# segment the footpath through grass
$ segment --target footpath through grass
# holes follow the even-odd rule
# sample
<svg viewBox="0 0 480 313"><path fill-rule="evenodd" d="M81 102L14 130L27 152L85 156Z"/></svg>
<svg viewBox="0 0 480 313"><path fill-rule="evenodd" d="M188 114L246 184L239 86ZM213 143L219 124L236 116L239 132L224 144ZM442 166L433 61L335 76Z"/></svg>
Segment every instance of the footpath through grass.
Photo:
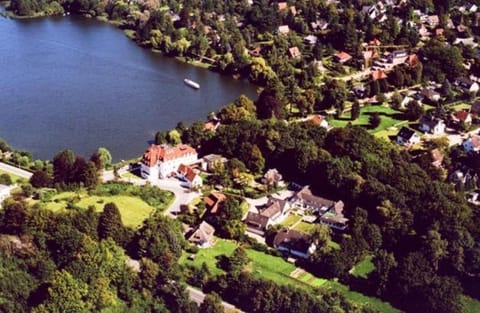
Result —
<svg viewBox="0 0 480 313"><path fill-rule="evenodd" d="M380 312L395 313L400 312L388 303L384 302L377 298L369 297L357 292L351 291L349 287L335 281L316 277L281 258L248 248L246 251L251 261L247 268L255 278L268 279L280 285L289 285L303 289L314 293L316 288L322 289L335 290L340 292L354 302L370 306ZM205 262L212 274L217 275L224 273L217 266L218 256L223 255L230 256L238 245L235 241L226 240L215 237L216 242L213 247L200 249L193 260L189 260L190 253L184 252L179 262L184 265L192 265L198 268Z"/></svg>

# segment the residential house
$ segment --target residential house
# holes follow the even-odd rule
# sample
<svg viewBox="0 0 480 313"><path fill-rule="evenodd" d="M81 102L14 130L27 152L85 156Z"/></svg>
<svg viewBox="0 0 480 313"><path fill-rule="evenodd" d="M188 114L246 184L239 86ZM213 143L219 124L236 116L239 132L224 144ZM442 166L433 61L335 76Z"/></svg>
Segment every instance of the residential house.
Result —
<svg viewBox="0 0 480 313"><path fill-rule="evenodd" d="M398 63L400 59L402 61L400 62L405 62L405 61L408 57L408 52L405 50L396 50L389 54L387 58L390 64L391 63Z"/></svg>
<svg viewBox="0 0 480 313"><path fill-rule="evenodd" d="M343 208L344 204L342 201L335 201L316 196L310 190L309 186L305 186L293 196L290 200L293 206L305 210L309 210L313 213L323 214L327 212L332 209Z"/></svg>
<svg viewBox="0 0 480 313"><path fill-rule="evenodd" d="M175 146L163 145L154 145L152 144L146 151L143 156L141 163L141 176L146 179L153 180L160 178L165 178L175 174L181 164L190 165L198 161L198 155L195 149L190 146L184 144L180 144Z"/></svg>
<svg viewBox="0 0 480 313"><path fill-rule="evenodd" d="M471 79L464 77L457 77L454 83L455 87L456 86L461 90L464 92L469 93L476 93L478 92L480 87L478 83L471 80Z"/></svg>
<svg viewBox="0 0 480 313"><path fill-rule="evenodd" d="M406 108L408 104L412 101L416 101L416 100L413 98L409 96L405 96L402 100L400 104L400 108ZM417 101L417 102L421 105L423 104L419 101Z"/></svg>
<svg viewBox="0 0 480 313"><path fill-rule="evenodd" d="M349 54L345 52L339 51L341 52L336 53L334 56L335 61L340 63L343 64L351 60L352 58L353 57Z"/></svg>
<svg viewBox="0 0 480 313"><path fill-rule="evenodd" d="M318 37L313 35L309 35L305 37L304 38L304 43L305 43L311 46L315 46L318 40Z"/></svg>
<svg viewBox="0 0 480 313"><path fill-rule="evenodd" d="M348 219L344 217L343 212L343 206L341 207L336 207L335 210L331 210L326 213L320 217L320 222L323 224L335 229L341 230L345 230L348 226Z"/></svg>
<svg viewBox="0 0 480 313"><path fill-rule="evenodd" d="M443 120L432 116L423 116L421 120L420 119L420 124L419 128L422 132L426 133L430 133L434 135L437 135L442 134L445 132L445 128L446 126Z"/></svg>
<svg viewBox="0 0 480 313"><path fill-rule="evenodd" d="M457 123L463 123L467 125L470 125L472 122L472 116L469 111L464 110L463 111L459 111L452 114L452 120Z"/></svg>
<svg viewBox="0 0 480 313"><path fill-rule="evenodd" d="M396 137L396 142L401 145L408 146L410 146L416 144L420 142L420 138L415 132L415 131L406 127L402 127Z"/></svg>
<svg viewBox="0 0 480 313"><path fill-rule="evenodd" d="M278 232L273 241L273 246L278 250L287 254L305 259L307 259L316 251L316 246L308 235L294 230L289 229L285 229Z"/></svg>
<svg viewBox="0 0 480 313"><path fill-rule="evenodd" d="M186 183L186 187L190 188L191 189L200 188L203 184L202 178L196 173L194 169L189 166L182 164L181 164L178 169L177 176L178 177Z"/></svg>
<svg viewBox="0 0 480 313"><path fill-rule="evenodd" d="M249 231L263 236L270 225L278 223L286 217L290 211L291 207L289 201L270 197L265 205L261 208L260 208L258 213L248 212L245 222Z"/></svg>
<svg viewBox="0 0 480 313"><path fill-rule="evenodd" d="M462 145L465 151L471 153L478 153L480 150L480 135L472 135L463 142Z"/></svg>
<svg viewBox="0 0 480 313"><path fill-rule="evenodd" d="M200 247L205 248L210 247L212 246L214 242L214 238L215 228L203 220L202 222L198 227L188 239L190 242Z"/></svg>
<svg viewBox="0 0 480 313"><path fill-rule="evenodd" d="M438 102L440 99L440 93L436 92L433 88L423 88L420 93L423 96L427 99L432 102Z"/></svg>
<svg viewBox="0 0 480 313"><path fill-rule="evenodd" d="M282 25L278 27L278 33L284 35L284 34L288 34L290 31L289 26L287 25Z"/></svg>
<svg viewBox="0 0 480 313"><path fill-rule="evenodd" d="M323 31L328 29L329 23L324 19L320 19L313 22L309 23L314 31L318 30L322 30Z"/></svg>
<svg viewBox="0 0 480 313"><path fill-rule="evenodd" d="M211 154L204 156L201 160L201 166L202 170L210 172L214 171L218 166L220 166L228 161L226 158L221 155L215 154Z"/></svg>
<svg viewBox="0 0 480 313"><path fill-rule="evenodd" d="M439 25L440 21L439 16L437 15L428 15L427 18L426 22L429 27L433 29L434 28L435 28Z"/></svg>
<svg viewBox="0 0 480 313"><path fill-rule="evenodd" d="M407 64L412 68L417 66L420 62L420 61L417 55L416 54L413 54L409 55L406 61Z"/></svg>
<svg viewBox="0 0 480 313"><path fill-rule="evenodd" d="M380 70L376 70L371 72L372 79L375 81L377 80L386 79L387 77L386 73L384 71Z"/></svg>
<svg viewBox="0 0 480 313"><path fill-rule="evenodd" d="M310 120L313 124L314 124L321 127L328 128L329 125L328 122L324 116L319 114L314 114Z"/></svg>
<svg viewBox="0 0 480 313"><path fill-rule="evenodd" d="M211 120L205 123L204 125L204 129L210 131L215 132L217 129L221 124L219 119L211 119Z"/></svg>
<svg viewBox="0 0 480 313"><path fill-rule="evenodd" d="M302 55L298 47L294 46L296 47L292 47L288 49L290 57L296 59L300 59Z"/></svg>
<svg viewBox="0 0 480 313"><path fill-rule="evenodd" d="M203 199L207 212L212 215L215 215L218 211L220 204L226 200L226 196L220 192L212 191L208 196Z"/></svg>

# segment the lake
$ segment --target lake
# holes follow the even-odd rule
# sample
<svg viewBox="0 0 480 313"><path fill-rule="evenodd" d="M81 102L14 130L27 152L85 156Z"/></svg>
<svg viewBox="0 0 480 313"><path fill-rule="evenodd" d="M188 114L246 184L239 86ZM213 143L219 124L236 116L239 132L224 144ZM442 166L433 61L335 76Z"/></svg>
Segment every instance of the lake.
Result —
<svg viewBox="0 0 480 313"><path fill-rule="evenodd" d="M115 160L128 159L141 155L157 130L167 130L173 128L180 120L187 124L200 119L205 119L209 112L214 111L243 94L256 99L256 87L245 81L238 81L213 72L186 64L139 47L125 36L122 31L110 25L91 19L70 16L65 17L24 20L13 20L0 17L0 137L17 149L24 149L32 152L35 158L50 159L59 151L67 147L88 158L100 145L110 150ZM184 85L183 78L189 78L201 84L199 91Z"/></svg>

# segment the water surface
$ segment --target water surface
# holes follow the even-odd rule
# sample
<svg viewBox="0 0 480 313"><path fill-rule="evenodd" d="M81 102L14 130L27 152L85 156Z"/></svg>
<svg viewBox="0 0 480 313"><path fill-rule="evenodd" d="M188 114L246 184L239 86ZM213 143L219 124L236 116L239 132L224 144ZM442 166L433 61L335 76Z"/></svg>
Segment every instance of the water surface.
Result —
<svg viewBox="0 0 480 313"><path fill-rule="evenodd" d="M121 30L95 20L72 16L57 18L46 18L18 21L0 17L0 136L15 148L30 150L36 158L49 159L58 151L69 148L87 157L99 146L108 147L115 160L132 158L141 154L157 130L166 130L172 128L180 121L187 123L200 119L243 94L255 99L255 87L244 81L239 81L199 68L188 65L139 47L126 38ZM200 83L200 90L195 90L184 85L183 78L189 78Z"/></svg>

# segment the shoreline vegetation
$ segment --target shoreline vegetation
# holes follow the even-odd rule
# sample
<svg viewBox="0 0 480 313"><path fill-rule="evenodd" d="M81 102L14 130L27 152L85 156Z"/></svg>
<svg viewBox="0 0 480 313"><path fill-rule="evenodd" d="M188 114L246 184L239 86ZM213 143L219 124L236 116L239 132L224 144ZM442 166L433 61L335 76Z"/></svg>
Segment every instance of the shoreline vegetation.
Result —
<svg viewBox="0 0 480 313"><path fill-rule="evenodd" d="M161 54L168 57L162 50L147 46L136 42L136 31L132 29L122 29L122 25L126 22L119 20L112 20L105 16L93 16L90 14L86 13L78 15L87 18L92 18L104 23L106 23L116 27L123 31L126 37L133 41L142 48L150 50L152 52ZM62 17L70 14L69 13L57 14L47 14L44 12L35 13L30 15L19 15L8 9L11 1L0 1L0 5L5 9L0 15L9 18L21 20L55 17ZM217 72L213 64L204 62L185 56L177 56L173 58L181 62L197 67ZM219 74L228 76L234 79L240 79L240 75L228 75L224 73L219 73ZM254 82L250 81L250 83L255 84Z"/></svg>

